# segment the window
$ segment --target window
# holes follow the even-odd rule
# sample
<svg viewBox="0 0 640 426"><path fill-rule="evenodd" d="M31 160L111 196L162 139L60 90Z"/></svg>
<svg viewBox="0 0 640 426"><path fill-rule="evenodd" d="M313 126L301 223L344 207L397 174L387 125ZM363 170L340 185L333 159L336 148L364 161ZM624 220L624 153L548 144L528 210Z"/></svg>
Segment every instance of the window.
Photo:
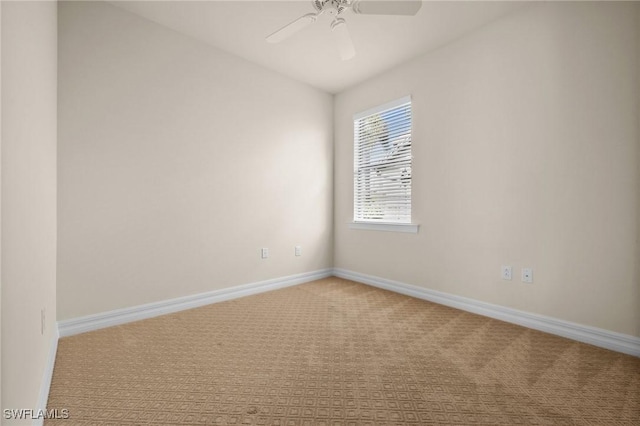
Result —
<svg viewBox="0 0 640 426"><path fill-rule="evenodd" d="M412 232L417 232L417 225L414 230L397 226L411 224L412 118L411 97L406 97L354 115L354 225L363 224L387 224L386 230L398 230Z"/></svg>

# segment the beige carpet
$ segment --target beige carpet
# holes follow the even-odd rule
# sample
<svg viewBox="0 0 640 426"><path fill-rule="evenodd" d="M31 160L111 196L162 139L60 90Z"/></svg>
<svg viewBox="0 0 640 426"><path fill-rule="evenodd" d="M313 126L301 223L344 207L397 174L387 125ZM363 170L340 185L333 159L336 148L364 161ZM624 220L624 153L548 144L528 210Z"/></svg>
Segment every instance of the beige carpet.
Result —
<svg viewBox="0 0 640 426"><path fill-rule="evenodd" d="M313 425L394 425L399 424L512 425L527 424L588 425L640 425L640 359L345 280L332 278L280 290L61 339L58 350L48 408L69 409L70 419L44 422L48 424L120 425L124 424Z"/></svg>

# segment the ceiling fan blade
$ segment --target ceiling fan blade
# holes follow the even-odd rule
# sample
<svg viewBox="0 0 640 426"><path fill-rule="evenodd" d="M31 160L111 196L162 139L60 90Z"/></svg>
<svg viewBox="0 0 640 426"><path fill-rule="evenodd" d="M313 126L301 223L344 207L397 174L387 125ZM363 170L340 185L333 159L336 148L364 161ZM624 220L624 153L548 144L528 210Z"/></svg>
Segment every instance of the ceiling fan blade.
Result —
<svg viewBox="0 0 640 426"><path fill-rule="evenodd" d="M270 43L278 43L311 24L315 22L317 19L318 14L314 13L311 13L304 15L290 23L266 37L266 41Z"/></svg>
<svg viewBox="0 0 640 426"><path fill-rule="evenodd" d="M357 14L390 15L403 15L412 16L417 14L422 5L422 0L385 0L381 1L373 0L368 1L364 0L355 0L352 6L352 11Z"/></svg>
<svg viewBox="0 0 640 426"><path fill-rule="evenodd" d="M331 29L337 44L339 50L340 56L343 61L351 59L355 56L355 49L345 21L341 18L337 18L331 25Z"/></svg>

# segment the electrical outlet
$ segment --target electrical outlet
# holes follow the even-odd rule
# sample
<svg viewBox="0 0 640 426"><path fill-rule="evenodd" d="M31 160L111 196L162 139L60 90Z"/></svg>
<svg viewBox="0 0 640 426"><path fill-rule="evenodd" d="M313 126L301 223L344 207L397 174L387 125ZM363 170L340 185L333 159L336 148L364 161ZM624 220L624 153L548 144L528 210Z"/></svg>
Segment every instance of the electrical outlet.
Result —
<svg viewBox="0 0 640 426"><path fill-rule="evenodd" d="M264 259L268 258L269 256L269 249L267 248L262 248L261 251L261 258Z"/></svg>
<svg viewBox="0 0 640 426"><path fill-rule="evenodd" d="M295 246L295 256L300 256L302 255L302 251L301 246Z"/></svg>
<svg viewBox="0 0 640 426"><path fill-rule="evenodd" d="M522 268L522 282L528 283L532 283L533 281L533 273L532 268Z"/></svg>
<svg viewBox="0 0 640 426"><path fill-rule="evenodd" d="M503 280L512 280L512 267L510 266L501 266L501 276Z"/></svg>

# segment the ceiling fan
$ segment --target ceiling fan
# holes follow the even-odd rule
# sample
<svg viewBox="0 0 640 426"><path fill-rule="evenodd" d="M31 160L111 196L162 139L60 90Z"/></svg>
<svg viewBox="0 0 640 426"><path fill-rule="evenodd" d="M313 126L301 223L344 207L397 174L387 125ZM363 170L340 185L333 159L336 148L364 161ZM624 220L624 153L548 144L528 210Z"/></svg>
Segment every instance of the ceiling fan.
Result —
<svg viewBox="0 0 640 426"><path fill-rule="evenodd" d="M270 43L277 43L291 36L316 21L320 15L325 13L334 18L330 25L331 30L334 35L339 51L342 60L347 60L355 56L355 49L344 19L340 16L345 10L351 9L354 14L387 15L400 15L413 16L419 11L422 5L422 0L310 0L316 12L304 15L266 37L266 41Z"/></svg>

